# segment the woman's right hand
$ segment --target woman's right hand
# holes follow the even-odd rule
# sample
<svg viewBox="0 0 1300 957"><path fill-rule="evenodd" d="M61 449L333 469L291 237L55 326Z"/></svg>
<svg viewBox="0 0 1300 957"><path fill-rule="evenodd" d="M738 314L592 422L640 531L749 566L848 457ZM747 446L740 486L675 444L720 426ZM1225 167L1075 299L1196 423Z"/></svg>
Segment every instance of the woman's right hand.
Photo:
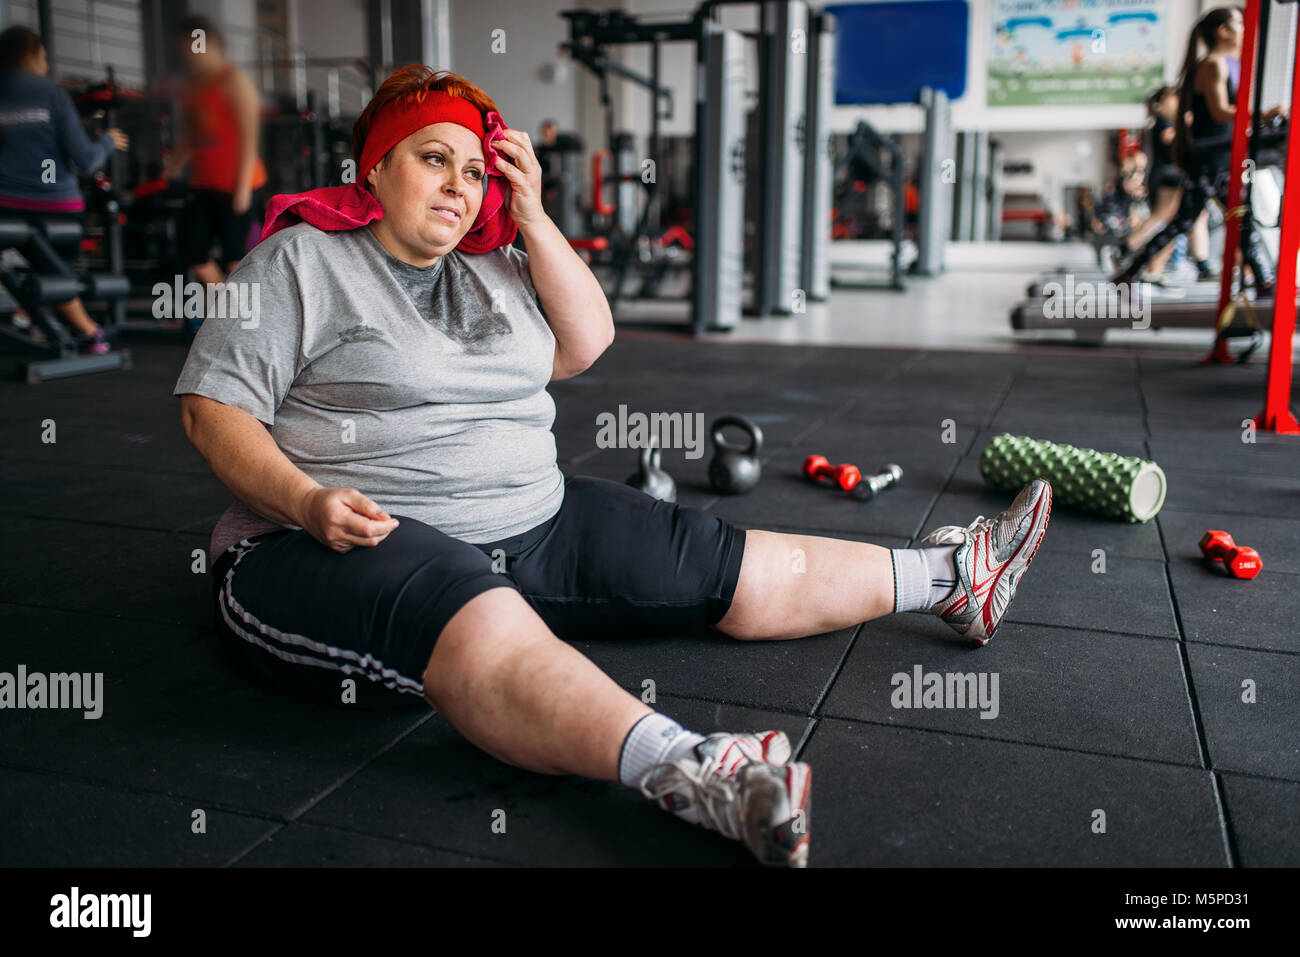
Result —
<svg viewBox="0 0 1300 957"><path fill-rule="evenodd" d="M345 553L357 546L375 546L384 540L398 525L398 521L389 517L378 505L355 489L335 487L319 487L309 493L302 505L300 520L302 527L318 541L337 552Z"/></svg>
<svg viewBox="0 0 1300 957"><path fill-rule="evenodd" d="M129 146L129 137L117 128L110 128L105 131L112 140L117 150L126 151Z"/></svg>

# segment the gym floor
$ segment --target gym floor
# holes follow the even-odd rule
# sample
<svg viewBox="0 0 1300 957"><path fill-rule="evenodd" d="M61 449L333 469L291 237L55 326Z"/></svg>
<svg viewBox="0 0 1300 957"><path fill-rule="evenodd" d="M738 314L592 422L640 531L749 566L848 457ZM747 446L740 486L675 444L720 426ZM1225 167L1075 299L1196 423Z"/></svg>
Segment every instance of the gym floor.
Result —
<svg viewBox="0 0 1300 957"><path fill-rule="evenodd" d="M635 452L592 449L595 414L616 408L746 413L765 428L764 481L747 497L717 498L705 483L706 460L664 454L684 501L739 524L908 546L935 526L996 514L1012 497L985 489L977 463L987 439L1003 430L1155 459L1170 479L1165 509L1149 524L1120 524L1057 506L1040 551L995 641L974 650L928 614L903 614L824 636L788 642L738 643L712 633L581 643L580 649L634 694L652 679L659 709L698 731L783 728L815 771L811 865L998 865L1247 866L1300 864L1300 648L1289 600L1300 583L1300 439L1263 434L1243 443L1241 424L1263 401L1264 363L1203 369L1198 348L1138 352L985 342L987 352L876 345L899 323L896 294L836 292L837 346L701 341L627 332L587 374L554 386L561 468L621 480L634 468ZM185 439L171 392L186 353L180 341L135 340L133 371L0 388L8 542L0 561L1 670L104 672L104 714L89 721L78 711L10 712L0 738L0 865L755 865L745 847L675 820L618 785L525 773L481 754L423 705L377 710L327 709L252 686L230 668L212 637L209 580L193 566L229 496ZM922 671L996 673L1001 703L992 721L973 710L894 710L891 675ZM893 461L905 468L903 483L867 504L806 484L798 466L810 451L872 469ZM1255 581L1232 580L1200 559L1197 541L1208 528L1222 528L1261 553L1265 569ZM969 295L967 274L927 282L917 328L939 328ZM495 810L507 812L507 834L490 827ZM191 833L196 809L206 814L206 835ZM1005 285L1007 306L1024 284L1017 276ZM944 442L944 419L955 421L955 442ZM58 441L41 441L50 419Z"/></svg>

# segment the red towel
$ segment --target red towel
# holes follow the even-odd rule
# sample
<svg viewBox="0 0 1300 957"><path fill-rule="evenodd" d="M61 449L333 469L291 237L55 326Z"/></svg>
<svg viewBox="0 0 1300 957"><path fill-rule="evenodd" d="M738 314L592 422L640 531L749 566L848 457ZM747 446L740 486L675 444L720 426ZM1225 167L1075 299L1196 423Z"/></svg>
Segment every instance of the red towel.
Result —
<svg viewBox="0 0 1300 957"><path fill-rule="evenodd" d="M383 218L383 211L378 201L359 184L321 188L297 194L279 194L272 197L268 204L260 240L301 221L327 231L356 229ZM510 191L508 181L498 168L499 154L491 145L493 140L503 138L506 126L497 112L491 111L485 116L484 156L488 182L483 201L472 228L455 248L465 253L482 254L512 243L519 232L508 211Z"/></svg>

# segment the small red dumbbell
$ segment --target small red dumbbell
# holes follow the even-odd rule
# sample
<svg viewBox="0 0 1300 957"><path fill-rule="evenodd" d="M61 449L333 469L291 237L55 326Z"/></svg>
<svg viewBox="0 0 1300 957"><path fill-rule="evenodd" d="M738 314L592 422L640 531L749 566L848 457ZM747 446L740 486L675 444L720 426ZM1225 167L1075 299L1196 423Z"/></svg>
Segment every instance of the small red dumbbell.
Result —
<svg viewBox="0 0 1300 957"><path fill-rule="evenodd" d="M870 499L885 489L897 483L902 477L902 469L892 463L865 479L857 466L847 463L832 467L824 456L814 454L807 457L804 462L803 472L811 480L821 485L833 481L842 489L860 500Z"/></svg>
<svg viewBox="0 0 1300 957"><path fill-rule="evenodd" d="M1200 541L1200 548L1204 556L1211 561L1221 561L1231 577L1242 579L1251 579L1257 576L1262 569L1262 559L1252 547L1237 546L1230 534L1221 530L1208 530Z"/></svg>
<svg viewBox="0 0 1300 957"><path fill-rule="evenodd" d="M852 489L861 481L861 471L855 466L847 463L832 467L824 456L815 454L807 456L803 465L803 473L812 481L819 484L834 483L846 492Z"/></svg>

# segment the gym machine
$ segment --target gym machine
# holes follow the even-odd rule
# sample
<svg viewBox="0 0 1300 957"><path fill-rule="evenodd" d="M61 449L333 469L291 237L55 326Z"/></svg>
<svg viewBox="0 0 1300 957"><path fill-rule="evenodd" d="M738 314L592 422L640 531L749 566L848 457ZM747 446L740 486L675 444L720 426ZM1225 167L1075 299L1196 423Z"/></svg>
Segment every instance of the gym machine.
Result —
<svg viewBox="0 0 1300 957"><path fill-rule="evenodd" d="M615 312L630 261L642 246L663 249L670 234L692 251L692 331L727 330L739 324L744 287L744 204L746 148L744 38L752 37L760 42L760 149L750 146L762 160L761 209L757 233L753 313L764 315L801 311L801 300L826 298L829 288L828 250L831 177L828 126L834 69L833 16L811 16L803 0L761 3L762 27L756 35L725 28L718 23L718 7L757 0L706 0L688 22L643 22L621 11L562 10L570 26L570 40L560 46L599 78L609 150L596 153L593 211L614 217L610 237L569 237L576 249L609 250L616 277L610 303ZM650 150L657 163L661 156L659 99L668 98L671 119L671 90L659 84L661 43L692 39L696 44L696 123L692 175L693 235L676 226L651 239L659 228L659 184L624 170L617 159L627 145L615 136L608 86L610 73L635 82L652 92ZM604 158L616 161L615 181L621 186L633 176L646 187L646 202L630 234L624 233L627 199L621 192L612 205L605 202L603 192ZM624 43L650 43L652 71L648 78L610 60L605 47ZM808 193L822 197L808 212Z"/></svg>
<svg viewBox="0 0 1300 957"><path fill-rule="evenodd" d="M831 234L837 238L862 238L862 233L875 218L872 197L876 188L887 184L890 234L892 246L890 270L886 288L901 292L905 288L903 258L905 215L903 151L895 137L885 137L863 119L848 139L846 151L839 161L834 197L835 224ZM847 280L840 275L831 280L834 287L862 289L876 287L865 282Z"/></svg>
<svg viewBox="0 0 1300 957"><path fill-rule="evenodd" d="M1001 201L995 173L999 165L1000 145L985 131L967 131L956 133L957 147L956 155L957 169L953 239L957 241L996 241L1000 235Z"/></svg>
<svg viewBox="0 0 1300 957"><path fill-rule="evenodd" d="M0 298L0 311L14 316L20 307L31 321L31 328L23 329L16 324L0 323L0 345L6 353L17 356L29 383L88 373L132 368L129 350L117 350L100 355L79 353L76 337L52 314L52 305L79 297L86 301L115 304L130 294L130 282L122 274L79 271L70 266L63 253L77 253L84 234L79 223L28 216L8 215L0 219L0 251L16 250L31 267L25 270L5 270L0 277L6 295Z"/></svg>
<svg viewBox="0 0 1300 957"><path fill-rule="evenodd" d="M914 273L929 277L937 276L944 271L946 243L953 219L951 180L945 182L948 164L953 163L953 132L950 101L942 89L924 87L920 93L920 101L926 116L921 162L918 174L920 189L920 202L917 244L918 255L911 268Z"/></svg>

